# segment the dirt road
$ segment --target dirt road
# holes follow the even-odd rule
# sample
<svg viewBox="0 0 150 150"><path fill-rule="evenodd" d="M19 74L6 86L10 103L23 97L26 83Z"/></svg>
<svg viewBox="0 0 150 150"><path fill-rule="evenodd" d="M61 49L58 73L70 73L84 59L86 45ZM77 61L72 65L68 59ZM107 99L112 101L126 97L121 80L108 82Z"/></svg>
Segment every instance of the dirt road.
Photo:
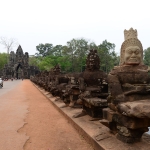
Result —
<svg viewBox="0 0 150 150"><path fill-rule="evenodd" d="M0 106L0 150L23 150L21 149L28 150L93 150L91 146L88 144L86 142L72 126L61 113L57 111L54 107L38 90L29 80L18 81L13 81L13 84L11 81L7 81L8 85L11 84L9 89L4 92L0 91ZM14 84L14 87L11 85ZM5 89L0 89L3 90Z"/></svg>

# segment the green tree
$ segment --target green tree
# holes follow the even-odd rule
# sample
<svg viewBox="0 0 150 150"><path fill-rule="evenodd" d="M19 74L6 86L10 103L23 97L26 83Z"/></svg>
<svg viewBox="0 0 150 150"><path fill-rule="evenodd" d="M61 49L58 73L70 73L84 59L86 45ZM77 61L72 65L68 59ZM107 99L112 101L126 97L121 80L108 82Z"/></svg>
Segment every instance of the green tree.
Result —
<svg viewBox="0 0 150 150"><path fill-rule="evenodd" d="M63 46L61 45L55 45L57 46L53 47L53 55L56 56L62 56Z"/></svg>
<svg viewBox="0 0 150 150"><path fill-rule="evenodd" d="M106 41L108 40L103 41L100 45L97 46L94 42L91 42L88 40L82 38L80 39L73 39L67 42L67 44L63 46L64 45L57 45L53 47L52 44L46 46L50 48L45 48L45 45L43 44L39 44L39 47L37 47L38 52L39 52L36 58L30 58L32 59L31 62L32 64L36 64L37 62L37 66L42 70L48 70L58 64L61 66L62 71L69 72L80 72L84 71L85 67L86 60L87 54L88 54L90 49L96 49L98 50L98 54L100 58L101 62L101 69L108 73L114 66L119 64L119 57L115 52L115 44L108 42Z"/></svg>
<svg viewBox="0 0 150 150"><path fill-rule="evenodd" d="M6 53L0 53L0 70L4 67L5 63L6 65L7 63L8 54Z"/></svg>
<svg viewBox="0 0 150 150"><path fill-rule="evenodd" d="M89 49L96 49L97 50L98 49L97 45L93 42L89 43Z"/></svg>
<svg viewBox="0 0 150 150"><path fill-rule="evenodd" d="M17 40L12 38L9 39L5 37L0 37L0 44L2 44L7 51L7 55L8 53L7 58L7 63L9 60L9 53L13 48L14 47L18 45Z"/></svg>
<svg viewBox="0 0 150 150"><path fill-rule="evenodd" d="M144 64L150 66L150 47L148 47L148 48L144 50Z"/></svg>
<svg viewBox="0 0 150 150"><path fill-rule="evenodd" d="M31 56L33 57L29 57L29 65L34 66L38 66L39 58L35 56ZM40 56L39 55L39 57L40 57Z"/></svg>
<svg viewBox="0 0 150 150"><path fill-rule="evenodd" d="M18 45L17 41L16 40L16 39L11 38L9 39L5 37L0 37L0 44L2 44L7 50L8 55L9 53L12 49L13 47Z"/></svg>
<svg viewBox="0 0 150 150"><path fill-rule="evenodd" d="M57 57L57 65L58 63L61 67L61 70L64 72L71 72L72 70L71 62L68 60L70 60L69 56L64 56L62 57Z"/></svg>
<svg viewBox="0 0 150 150"><path fill-rule="evenodd" d="M68 46L67 53L70 57L70 59L72 66L72 72L82 72L85 65L85 62L86 56L88 52L90 45L92 46L92 44L95 46L95 44L94 43L91 44L88 40L82 38L80 39L72 39L72 40L67 42L67 48Z"/></svg>
<svg viewBox="0 0 150 150"><path fill-rule="evenodd" d="M37 47L36 45L36 50L39 52L35 54L38 56L43 56L44 57L48 55L53 55L53 44L45 43L47 44L39 44Z"/></svg>
<svg viewBox="0 0 150 150"><path fill-rule="evenodd" d="M117 65L118 61L117 60L118 58L116 57L118 57L116 53L115 52L115 44L108 42L106 41L108 40L104 40L99 46L98 44L98 56L99 54L101 64L100 65L102 70L106 72L107 73L115 66L113 65Z"/></svg>

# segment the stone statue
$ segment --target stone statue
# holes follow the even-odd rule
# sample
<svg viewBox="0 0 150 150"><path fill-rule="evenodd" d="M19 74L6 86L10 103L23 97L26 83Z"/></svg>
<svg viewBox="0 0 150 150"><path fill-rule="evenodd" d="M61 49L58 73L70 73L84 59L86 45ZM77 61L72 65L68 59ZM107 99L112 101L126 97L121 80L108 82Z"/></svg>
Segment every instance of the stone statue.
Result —
<svg viewBox="0 0 150 150"><path fill-rule="evenodd" d="M80 107L82 106L80 102L76 100L78 100L78 95L79 97L80 91L79 86L78 79L80 75L80 73L71 73L73 74L69 74L65 75L68 76L69 81L65 88L63 95L63 100L66 105L66 106L75 107Z"/></svg>
<svg viewBox="0 0 150 150"><path fill-rule="evenodd" d="M28 52L25 52L24 59L24 64L28 66L29 58Z"/></svg>
<svg viewBox="0 0 150 150"><path fill-rule="evenodd" d="M62 77L62 81L63 82L59 81L59 76L61 78L60 76L62 75L61 68L59 64L54 67L52 72L54 72L52 74L54 75L51 75L51 86L50 91L53 96L55 96L59 95L59 91L57 87L59 84L60 83L64 82L63 81L63 77Z"/></svg>
<svg viewBox="0 0 150 150"><path fill-rule="evenodd" d="M85 115L83 114L87 114L94 118L98 118L102 117L102 108L108 107L107 106L107 101L106 99L108 95L108 91L107 76L103 71L99 69L100 67L100 60L98 55L97 54L97 50L95 50L91 49L87 57L86 64L86 70L82 73L81 74L79 78L79 88L81 92L80 96L79 94L79 99L82 101L83 109L82 113L78 115L73 116L75 117L79 117Z"/></svg>
<svg viewBox="0 0 150 150"><path fill-rule="evenodd" d="M109 86L110 94L108 98L108 106L110 107L103 110L103 117L109 121L109 127L113 133L117 133L117 138L125 142L131 143L134 142L139 141L141 137L144 132L148 131L148 127L150 126L150 83L149 68L143 64L143 48L141 43L137 37L137 30L133 30L133 28L124 31L125 39L121 47L120 60L120 65L115 67L108 75L108 82Z"/></svg>

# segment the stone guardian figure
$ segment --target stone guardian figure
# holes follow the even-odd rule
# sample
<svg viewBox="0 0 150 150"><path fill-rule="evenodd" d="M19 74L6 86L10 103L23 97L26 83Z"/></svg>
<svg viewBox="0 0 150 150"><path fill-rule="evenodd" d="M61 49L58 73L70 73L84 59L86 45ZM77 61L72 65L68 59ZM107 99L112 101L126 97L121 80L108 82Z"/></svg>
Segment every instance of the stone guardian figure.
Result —
<svg viewBox="0 0 150 150"><path fill-rule="evenodd" d="M144 132L147 132L150 125L150 81L149 70L148 66L143 64L143 48L141 43L138 39L137 35L137 31L132 28L124 31L125 41L122 43L120 55L120 65L115 67L108 75L108 81L110 94L108 98L108 108L103 109L103 117L108 120L110 129L113 133L117 134L117 138L125 142L130 143L136 142L140 140Z"/></svg>

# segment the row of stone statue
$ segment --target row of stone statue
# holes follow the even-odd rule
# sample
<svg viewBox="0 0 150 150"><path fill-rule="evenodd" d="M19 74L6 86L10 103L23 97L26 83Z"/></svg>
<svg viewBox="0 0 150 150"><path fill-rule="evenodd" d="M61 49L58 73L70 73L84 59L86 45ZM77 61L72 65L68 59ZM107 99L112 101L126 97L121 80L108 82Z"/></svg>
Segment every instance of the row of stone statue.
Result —
<svg viewBox="0 0 150 150"><path fill-rule="evenodd" d="M90 50L86 60L86 69L83 73L78 73L62 74L59 65L56 66L48 72L46 71L35 76L31 78L32 81L51 93L52 95L60 97L61 100L63 100L66 106L75 107L73 108L82 106L83 110L80 114L73 116L75 117L79 117L85 114L87 114L94 118L102 118L106 120L109 128L113 133L117 135L117 138L123 141L128 143L132 143L136 142L140 140L144 132L148 132L148 127L150 127L150 80L149 67L143 64L143 48L141 43L137 37L137 30L133 30L133 28L124 31L125 36L125 40L121 46L120 61L120 65L113 68L113 69L108 75L99 69L100 67L100 60L96 50Z"/></svg>

